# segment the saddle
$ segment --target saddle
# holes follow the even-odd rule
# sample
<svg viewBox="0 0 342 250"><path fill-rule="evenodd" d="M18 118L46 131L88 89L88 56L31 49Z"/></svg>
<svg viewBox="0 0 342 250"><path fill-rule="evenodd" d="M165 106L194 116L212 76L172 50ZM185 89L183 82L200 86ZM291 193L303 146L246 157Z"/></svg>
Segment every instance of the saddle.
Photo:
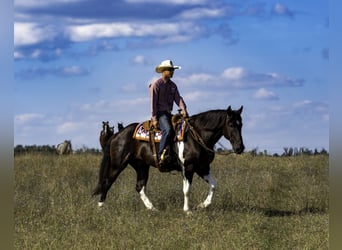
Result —
<svg viewBox="0 0 342 250"><path fill-rule="evenodd" d="M135 129L133 136L134 139L139 140L146 141L150 141L150 135L151 130L154 130L154 142L160 142L162 135L162 131L158 128L152 128L152 124L151 120L148 120L141 123L139 123ZM185 132L187 128L187 121L183 119L181 115L179 114L175 114L177 115L173 115L171 121L173 128L175 132L175 141L183 141Z"/></svg>
<svg viewBox="0 0 342 250"><path fill-rule="evenodd" d="M163 166L159 163L157 155L156 142L160 142L162 135L162 131L158 128L153 128L151 120L147 120L137 125L133 134L133 138L137 140L146 141L150 142L151 147L153 156L156 166L160 172L168 172L173 169L171 168L178 169L178 164L176 168L174 164L171 160L172 157L168 157L168 167L166 167L164 163ZM172 116L171 122L175 132L175 136L174 141L183 141L185 132L187 129L187 124L188 126L187 120L183 119L181 114L177 114Z"/></svg>

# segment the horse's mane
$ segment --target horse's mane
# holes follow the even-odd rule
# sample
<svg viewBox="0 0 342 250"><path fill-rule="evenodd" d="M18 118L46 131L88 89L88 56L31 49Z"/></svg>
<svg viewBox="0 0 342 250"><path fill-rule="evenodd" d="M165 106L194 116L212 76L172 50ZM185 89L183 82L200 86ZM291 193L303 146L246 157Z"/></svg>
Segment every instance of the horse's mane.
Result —
<svg viewBox="0 0 342 250"><path fill-rule="evenodd" d="M218 126L223 125L224 120L225 118L226 110L218 109L216 110L211 110L196 114L190 117L189 122L194 126L199 129L204 129L209 130Z"/></svg>

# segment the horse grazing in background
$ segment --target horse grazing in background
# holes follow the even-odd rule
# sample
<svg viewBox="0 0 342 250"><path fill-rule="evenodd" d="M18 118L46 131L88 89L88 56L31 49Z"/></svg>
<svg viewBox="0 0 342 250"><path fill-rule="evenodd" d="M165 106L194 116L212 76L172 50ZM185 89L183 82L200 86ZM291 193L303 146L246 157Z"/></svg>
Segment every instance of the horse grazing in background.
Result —
<svg viewBox="0 0 342 250"><path fill-rule="evenodd" d="M65 141L61 143L56 146L56 150L57 154L61 155L70 154L72 151L72 145L70 140L65 140Z"/></svg>
<svg viewBox="0 0 342 250"><path fill-rule="evenodd" d="M102 148L102 151L106 150L105 149L106 144L108 140L114 133L114 126L112 127L109 126L109 121L102 121L103 127L100 133L100 137L99 138L100 144Z"/></svg>
<svg viewBox="0 0 342 250"><path fill-rule="evenodd" d="M235 153L240 154L244 151L244 146L241 132L242 128L242 121L241 114L243 109L242 105L239 110L232 110L230 106L225 110L212 110L191 116L188 120L188 131L185 133L183 141L178 141L174 143L174 151L178 156L178 165L183 177L183 184L184 202L183 209L186 213L190 213L189 198L189 193L193 178L195 173L209 184L209 192L206 198L199 206L203 208L207 207L211 204L216 184L215 180L210 173L210 164L213 160L215 155L214 146L222 136L229 140ZM103 206L108 191L116 179L129 163L133 167L137 175L136 189L147 209L155 210L155 208L145 193L149 175L149 167L157 165L153 155L150 142L137 140L133 139L133 134L138 124L137 122L129 125L111 137L103 156L99 173L99 178L97 186L93 191L93 195L101 195L98 205Z"/></svg>

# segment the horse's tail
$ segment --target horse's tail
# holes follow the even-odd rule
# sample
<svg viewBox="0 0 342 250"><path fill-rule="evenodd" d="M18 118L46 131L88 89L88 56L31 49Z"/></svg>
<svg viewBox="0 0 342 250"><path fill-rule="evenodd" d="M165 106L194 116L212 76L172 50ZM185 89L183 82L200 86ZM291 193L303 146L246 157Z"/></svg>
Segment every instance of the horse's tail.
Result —
<svg viewBox="0 0 342 250"><path fill-rule="evenodd" d="M107 144L104 151L103 156L101 163L99 174L99 180L97 185L95 189L93 190L92 195L98 195L102 193L102 189L103 185L106 180L106 179L111 162L110 155L110 143L107 143Z"/></svg>

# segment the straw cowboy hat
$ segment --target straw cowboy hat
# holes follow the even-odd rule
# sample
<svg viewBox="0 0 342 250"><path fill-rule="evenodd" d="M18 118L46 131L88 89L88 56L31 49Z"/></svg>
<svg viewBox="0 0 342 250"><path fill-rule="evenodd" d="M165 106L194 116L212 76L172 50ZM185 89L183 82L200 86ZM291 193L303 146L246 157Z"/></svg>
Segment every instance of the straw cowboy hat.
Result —
<svg viewBox="0 0 342 250"><path fill-rule="evenodd" d="M178 66L174 66L171 60L165 60L161 62L160 65L157 66L155 70L156 70L157 73L161 73L166 69L171 69L169 68L175 69L179 69L182 67Z"/></svg>

